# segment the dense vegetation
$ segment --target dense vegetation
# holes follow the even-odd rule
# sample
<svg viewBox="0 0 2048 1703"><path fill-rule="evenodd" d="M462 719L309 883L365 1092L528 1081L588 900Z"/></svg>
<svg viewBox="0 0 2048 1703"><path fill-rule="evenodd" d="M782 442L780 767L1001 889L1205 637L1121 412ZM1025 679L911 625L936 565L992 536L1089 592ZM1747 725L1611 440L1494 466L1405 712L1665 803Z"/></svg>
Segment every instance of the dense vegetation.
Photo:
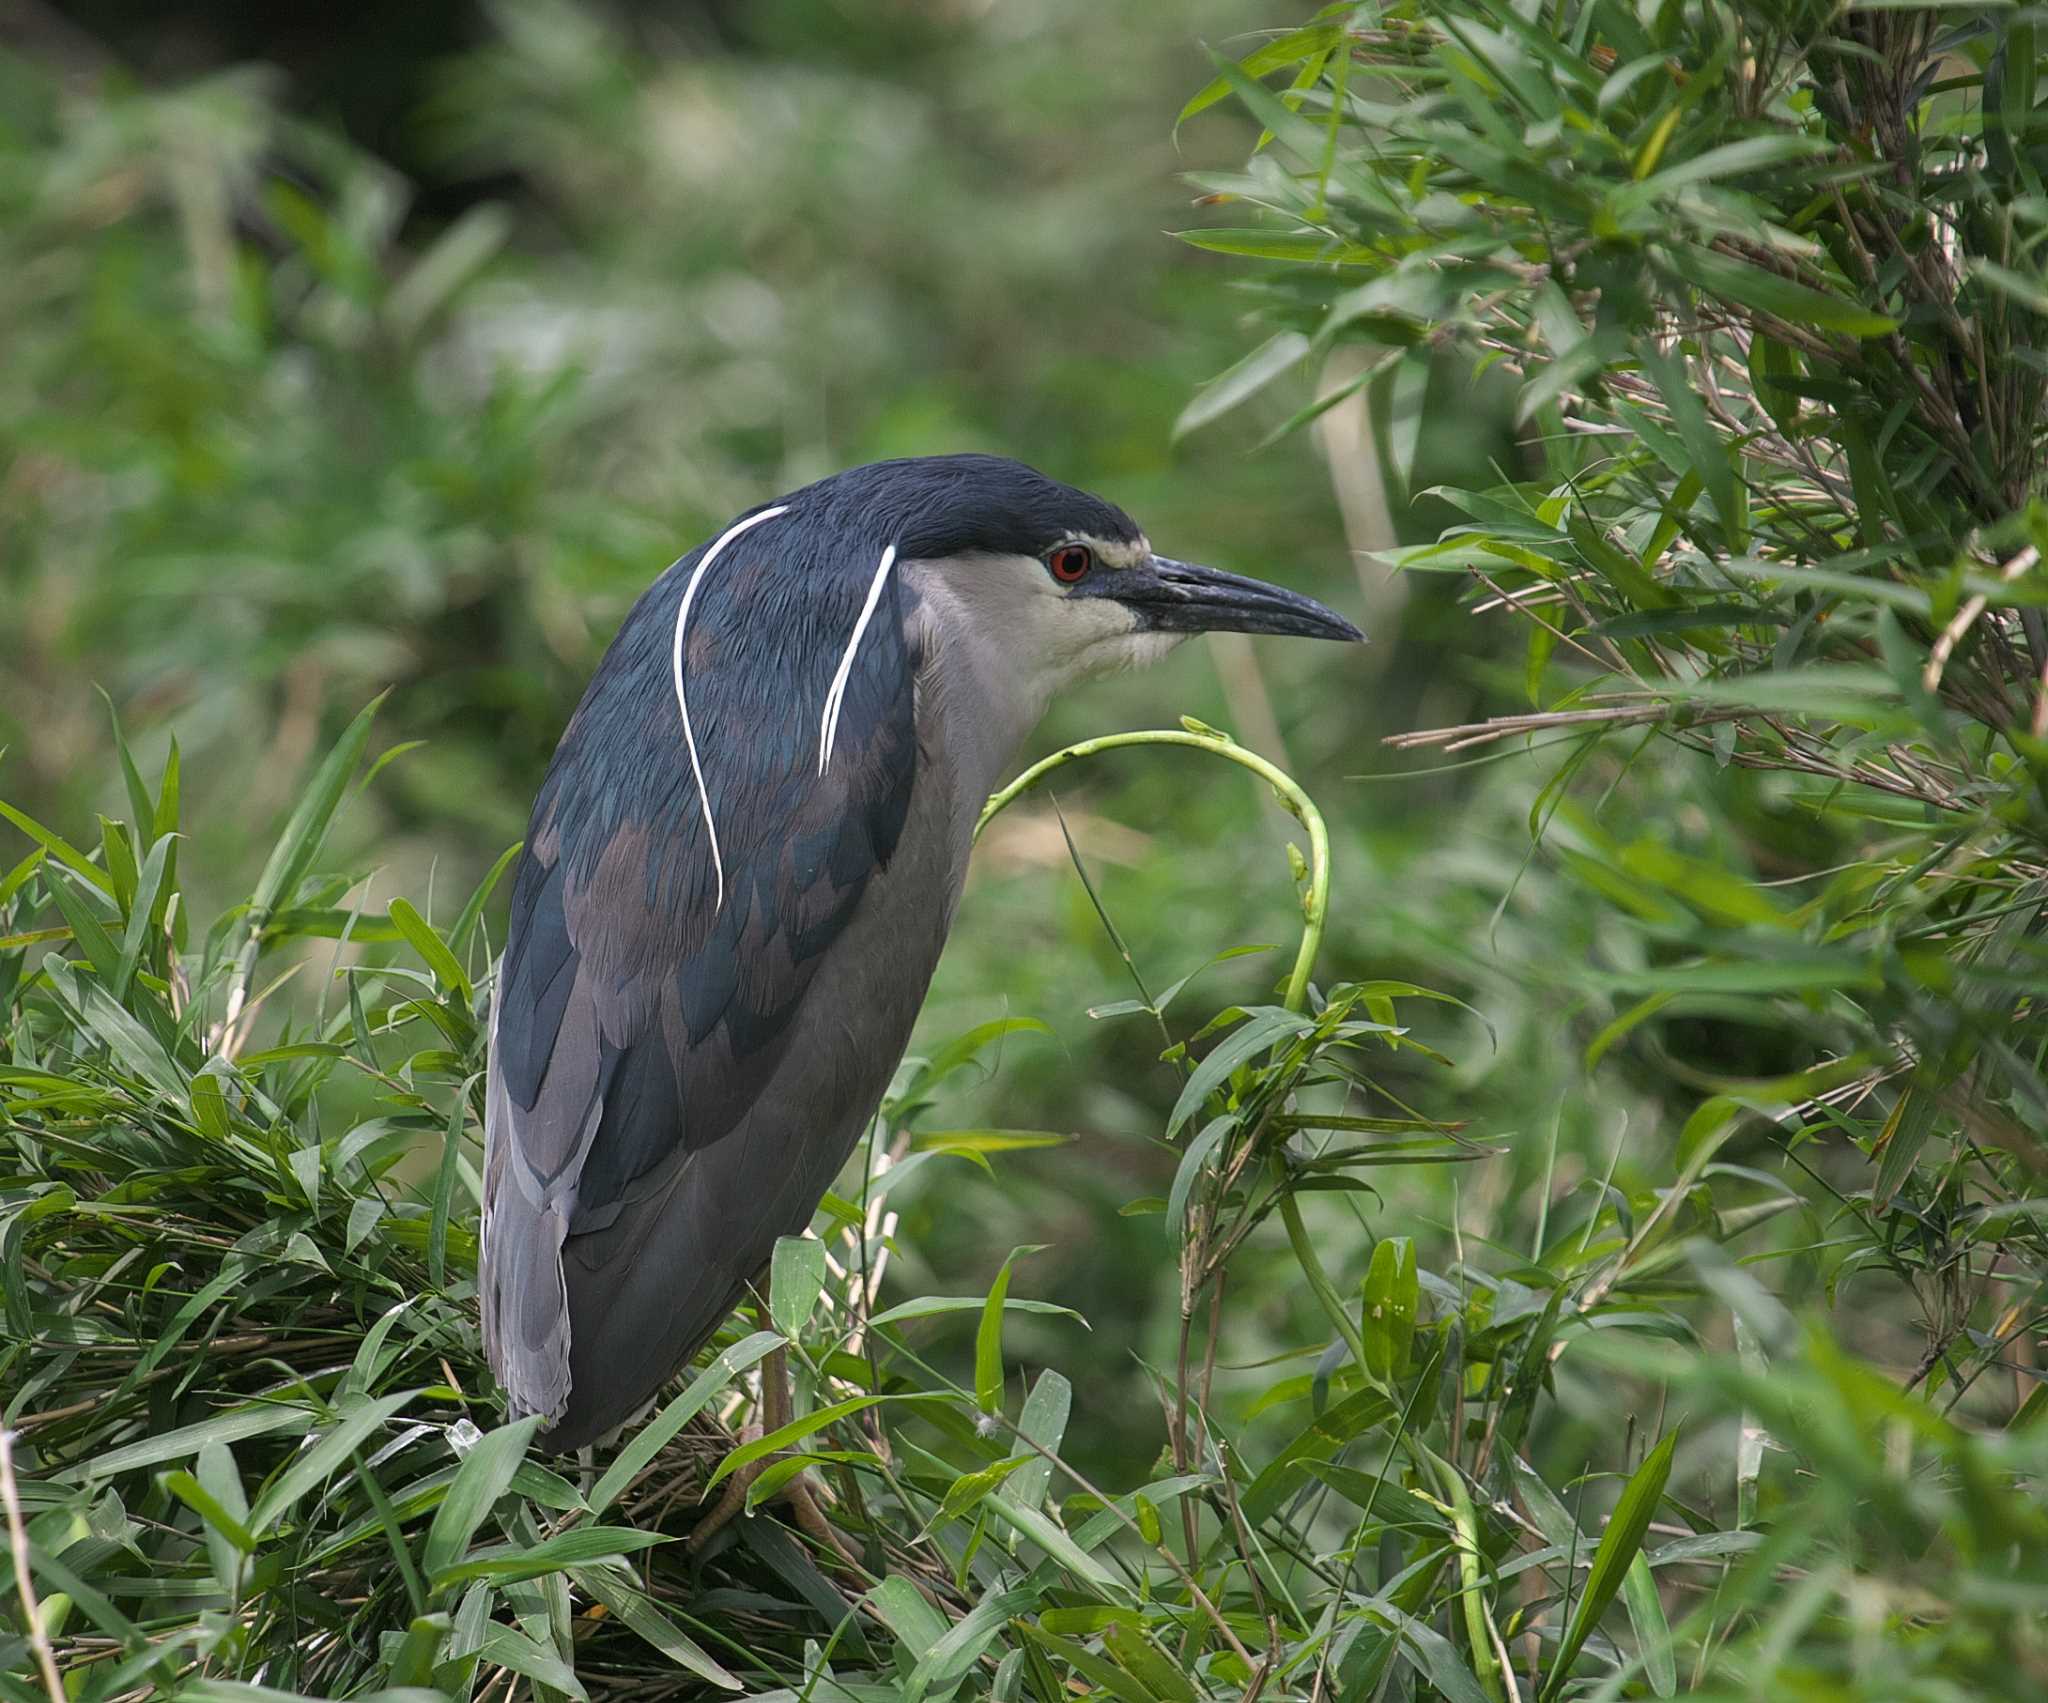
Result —
<svg viewBox="0 0 2048 1703"><path fill-rule="evenodd" d="M1147 10L1020 35L908 38L886 65L794 7L775 38L674 58L569 9L520 7L441 83L436 133L518 175L510 203L411 221L395 174L240 76L157 93L8 70L0 293L25 335L0 384L16 760L0 776L0 1291L12 1570L0 1678L7 1699L428 1693L865 1698L2008 1698L2048 1689L2042 993L2048 874L2048 515L2035 500L2048 389L2048 137L2033 14L2016 8L1444 3L1329 9L1235 50L1182 114L1181 145L1251 158L1198 178L1189 256L1141 230L1127 176L1087 208L1095 250L1139 256L1115 305L1079 266L1070 196L989 213L1061 114L1163 133L1200 71L1146 56ZM1197 715L1163 747L1095 752L1003 810L916 1051L840 1189L656 1420L584 1471L500 1422L474 1330L478 1080L504 842L604 624L679 538L830 461L994 442L1176 516L1175 544L1235 562L1335 549L1299 428L1366 397L1406 536L1369 665L1320 656L1268 678L1236 651L1064 707L1049 736ZM848 1555L764 1507L695 1556L685 1542L705 1485L782 1449L753 1500L811 1469ZM789 1345L799 1418L753 1438L754 1366ZM907 158L926 174L919 218L877 173ZM1230 308L1249 303L1258 344L1229 366ZM971 113L979 151L936 145Z"/></svg>

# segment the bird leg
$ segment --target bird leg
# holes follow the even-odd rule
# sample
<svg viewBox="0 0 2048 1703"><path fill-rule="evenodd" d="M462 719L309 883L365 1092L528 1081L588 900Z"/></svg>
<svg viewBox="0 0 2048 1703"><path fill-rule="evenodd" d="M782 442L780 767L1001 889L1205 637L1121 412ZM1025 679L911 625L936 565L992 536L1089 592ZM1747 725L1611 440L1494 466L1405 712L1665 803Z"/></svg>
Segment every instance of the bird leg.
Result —
<svg viewBox="0 0 2048 1703"><path fill-rule="evenodd" d="M769 1467L765 1458L738 1469L725 1486L725 1492L691 1532L684 1546L693 1557L748 1507L748 1491ZM752 1417L738 1432L742 1446L788 1425L788 1421L773 1421L774 1409L788 1410L788 1370L782 1361L782 1349L776 1349L762 1364L762 1415L756 1422Z"/></svg>
<svg viewBox="0 0 2048 1703"><path fill-rule="evenodd" d="M712 1538L745 1509L749 1489L778 1455L770 1455L736 1469L719 1501L701 1518L687 1540L686 1549L691 1555L699 1555ZM778 1493L778 1499L788 1502L797 1525L847 1568L858 1568L859 1562L828 1522L810 1486L808 1472L794 1477ZM777 1347L764 1358L760 1375L761 1401L760 1435L771 1435L791 1422L793 1411L785 1348Z"/></svg>

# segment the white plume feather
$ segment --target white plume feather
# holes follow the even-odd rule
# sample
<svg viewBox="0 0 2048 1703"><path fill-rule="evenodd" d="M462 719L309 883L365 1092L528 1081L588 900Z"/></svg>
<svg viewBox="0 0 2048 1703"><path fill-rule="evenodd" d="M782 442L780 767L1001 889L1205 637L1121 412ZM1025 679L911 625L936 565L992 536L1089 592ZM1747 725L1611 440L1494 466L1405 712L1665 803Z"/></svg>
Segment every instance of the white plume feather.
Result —
<svg viewBox="0 0 2048 1703"><path fill-rule="evenodd" d="M672 651L672 674L689 757L703 813L714 865L716 885L715 911L722 909L724 883L722 859L698 749L696 744L685 692L683 664L685 629L690 610L704 575L730 542L748 530L787 511L787 505L779 505L754 513L733 524L705 551L692 573L679 604Z"/></svg>
<svg viewBox="0 0 2048 1703"><path fill-rule="evenodd" d="M876 608L885 582L896 557L896 546L892 544L885 548L848 642L827 693L821 718L819 774L823 775L828 769L834 747L845 691L859 646Z"/></svg>

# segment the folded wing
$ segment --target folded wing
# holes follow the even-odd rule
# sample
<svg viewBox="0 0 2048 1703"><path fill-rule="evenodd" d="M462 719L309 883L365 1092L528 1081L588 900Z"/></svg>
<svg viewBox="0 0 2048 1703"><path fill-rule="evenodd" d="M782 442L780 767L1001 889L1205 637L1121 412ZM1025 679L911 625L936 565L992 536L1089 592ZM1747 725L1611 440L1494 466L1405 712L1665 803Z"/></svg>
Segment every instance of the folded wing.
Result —
<svg viewBox="0 0 2048 1703"><path fill-rule="evenodd" d="M671 678L671 640L693 556L676 565L634 608L555 753L519 865L493 1008L481 1284L486 1350L515 1412L547 1415L557 1446L576 1447L631 1412L716 1326L797 1210L805 1218L845 1152L810 1151L795 1130L772 1175L750 1176L748 1143L730 1143L772 1081L787 1098L804 1003L902 836L917 772L913 675L896 584L887 582L844 678L831 766L819 772L820 713L872 584L813 581L800 606L768 612L746 605L749 557L776 547L771 521L701 586L685 637L690 714L723 866L723 900ZM819 1120L824 1147L840 1146L873 1106Z"/></svg>

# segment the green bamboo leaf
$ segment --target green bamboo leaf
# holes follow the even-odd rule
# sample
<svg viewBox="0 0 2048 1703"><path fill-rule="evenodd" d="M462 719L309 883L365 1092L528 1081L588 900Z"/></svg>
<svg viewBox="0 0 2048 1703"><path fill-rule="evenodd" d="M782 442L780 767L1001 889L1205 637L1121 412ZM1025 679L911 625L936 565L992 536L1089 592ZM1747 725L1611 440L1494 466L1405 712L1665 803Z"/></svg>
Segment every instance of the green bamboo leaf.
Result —
<svg viewBox="0 0 2048 1703"><path fill-rule="evenodd" d="M248 1528L260 1537L284 1517L305 1493L350 1462L350 1457L374 1431L418 1395L418 1390L404 1390L393 1394L344 1404L332 1425L288 1464L259 1494L249 1514Z"/></svg>
<svg viewBox="0 0 2048 1703"><path fill-rule="evenodd" d="M112 698L103 688L96 685L95 689L106 707L114 748L128 796L131 822L138 834L147 836L154 817L154 804L137 768L120 722L119 715Z"/></svg>
<svg viewBox="0 0 2048 1703"><path fill-rule="evenodd" d="M239 1514L188 1470L177 1469L159 1476L164 1489L198 1513L207 1526L206 1535L210 1551L218 1544L229 1551L243 1555L254 1554L258 1541ZM220 1552L215 1552L215 1575L226 1590L235 1574L232 1562L223 1567Z"/></svg>
<svg viewBox="0 0 2048 1703"><path fill-rule="evenodd" d="M1349 1501L1365 1516L1384 1523L1413 1513L1415 1504L1406 1489L1380 1472L1360 1470L1313 1458L1301 1461L1303 1471Z"/></svg>
<svg viewBox="0 0 2048 1703"><path fill-rule="evenodd" d="M1858 663L1829 663L1684 682L1656 682L1647 689L1674 702L1691 701L1739 706L1769 713L1821 717L1859 725L1877 719L1900 699L1896 681L1881 668Z"/></svg>
<svg viewBox="0 0 2048 1703"><path fill-rule="evenodd" d="M533 1682L537 1695L540 1687L581 1701L589 1695L573 1669L556 1651L512 1627L494 1624L487 1629L475 1653L485 1662L507 1669Z"/></svg>
<svg viewBox="0 0 2048 1703"><path fill-rule="evenodd" d="M869 1599L877 1614L901 1642L913 1662L922 1658L945 1632L948 1624L944 1616L928 1602L920 1590L905 1577L892 1573L880 1581L869 1593Z"/></svg>
<svg viewBox="0 0 2048 1703"><path fill-rule="evenodd" d="M62 914L84 958L105 985L111 987L119 971L121 954L100 918L94 914L86 899L72 889L70 883L59 877L45 882L45 889Z"/></svg>
<svg viewBox="0 0 2048 1703"><path fill-rule="evenodd" d="M963 1516L999 1487L1017 1470L1038 1457L1030 1454L1014 1456L983 1469L961 1475L948 1488L939 1506L927 1523L924 1531L928 1534Z"/></svg>
<svg viewBox="0 0 2048 1703"><path fill-rule="evenodd" d="M1188 1078L1168 1120L1166 1134L1170 1139L1240 1064L1282 1040L1307 1033L1314 1028L1314 1020L1301 1014L1268 1008L1247 1016L1244 1022L1209 1052Z"/></svg>
<svg viewBox="0 0 2048 1703"><path fill-rule="evenodd" d="M916 1136L914 1145L918 1151L976 1155L1017 1151L1040 1150L1073 1144L1078 1136L1053 1131L996 1129L961 1129L924 1132Z"/></svg>
<svg viewBox="0 0 2048 1703"><path fill-rule="evenodd" d="M1303 27L1276 37L1235 62L1236 68L1246 77L1259 78L1328 51L1337 35L1338 26L1328 22ZM1229 96L1233 86L1230 78L1219 76L1206 85L1183 106L1175 120L1175 130L1192 117Z"/></svg>
<svg viewBox="0 0 2048 1703"><path fill-rule="evenodd" d="M1385 1387L1404 1377L1408 1369L1419 1304L1416 1246L1410 1237L1383 1238L1376 1246L1364 1285L1363 1334L1367 1373Z"/></svg>
<svg viewBox="0 0 2048 1703"><path fill-rule="evenodd" d="M118 1002L126 999L129 985L149 943L153 919L160 915L159 897L176 843L175 837L168 834L156 839L141 868L115 971L109 987L110 996Z"/></svg>
<svg viewBox="0 0 2048 1703"><path fill-rule="evenodd" d="M783 1336L794 1341L807 1322L823 1289L826 1273L826 1249L823 1242L814 1237L780 1237L775 1244L771 1265L770 1290L770 1317Z"/></svg>
<svg viewBox="0 0 2048 1703"><path fill-rule="evenodd" d="M1749 174L1826 154L1829 144L1817 138L1792 134L1776 134L1746 138L1719 146L1656 171L1616 193L1613 206L1617 213L1635 209L1690 186L1719 178Z"/></svg>
<svg viewBox="0 0 2048 1703"><path fill-rule="evenodd" d="M1370 174L1342 154L1333 160L1328 157L1326 129L1303 116L1242 67L1212 51L1211 58L1223 78L1272 139L1313 172L1327 171L1330 178L1363 208L1379 204L1380 196Z"/></svg>
<svg viewBox="0 0 2048 1703"><path fill-rule="evenodd" d="M300 796L259 878L249 906L256 919L265 920L286 899L292 896L313 862L365 748L372 723L385 695L381 694L357 714L327 754Z"/></svg>
<svg viewBox="0 0 2048 1703"><path fill-rule="evenodd" d="M227 1444L215 1439L203 1444L197 1456L193 1478L218 1513L210 1516L201 1510L208 1522L207 1543L216 1578L231 1601L239 1598L244 1575L241 1558L254 1551L255 1535L247 1531L249 1504L235 1459Z"/></svg>
<svg viewBox="0 0 2048 1703"><path fill-rule="evenodd" d="M37 846L21 858L0 880L0 906L4 906L41 868L49 855L44 848Z"/></svg>
<svg viewBox="0 0 2048 1703"><path fill-rule="evenodd" d="M725 1690L744 1690L743 1683L685 1633L656 1601L645 1595L614 1570L602 1567L578 1567L568 1570L576 1586L602 1605L618 1620L678 1666Z"/></svg>
<svg viewBox="0 0 2048 1703"><path fill-rule="evenodd" d="M344 939L362 944L399 942L406 938L402 931L386 917L365 915L361 910L318 906L293 906L274 913L266 933L273 942L297 938Z"/></svg>
<svg viewBox="0 0 2048 1703"><path fill-rule="evenodd" d="M462 953L481 919L485 906L496 887L523 848L523 842L515 842L502 852L467 901L448 935L448 946L456 954Z"/></svg>
<svg viewBox="0 0 2048 1703"><path fill-rule="evenodd" d="M1451 1703L1494 1703L1450 1641L1421 1619L1406 1612L1385 1596L1368 1600L1365 1613L1389 1627L1396 1634L1396 1648L1403 1661Z"/></svg>
<svg viewBox="0 0 2048 1703"><path fill-rule="evenodd" d="M1539 1699L1547 1703L1567 1685L1577 1655L1622 1585L1629 1568L1638 1556L1668 1479L1678 1434L1673 1430L1652 1450L1629 1480L1615 1508L1593 1558L1584 1589Z"/></svg>
<svg viewBox="0 0 2048 1703"><path fill-rule="evenodd" d="M114 883L116 909L124 914L132 906L138 873L132 836L127 825L102 815L99 819L101 832L100 857Z"/></svg>
<svg viewBox="0 0 2048 1703"><path fill-rule="evenodd" d="M1652 378L1689 457L1692 472L1702 481L1733 550L1740 552L1747 543L1747 521L1728 446L1722 442L1711 427L1689 371L1677 355L1661 349L1647 337L1637 342L1635 353L1639 365Z"/></svg>
<svg viewBox="0 0 2048 1703"><path fill-rule="evenodd" d="M1177 1243L1184 1234L1187 1204L1195 1183L1230 1131L1236 1127L1236 1119L1228 1115L1212 1119L1188 1144L1173 1179L1164 1216L1164 1231L1169 1243Z"/></svg>
<svg viewBox="0 0 2048 1703"><path fill-rule="evenodd" d="M1625 1575L1623 1593L1643 1665L1656 1696L1668 1698L1676 1695L1677 1673L1671 1630L1646 1556L1640 1552L1632 1560Z"/></svg>
<svg viewBox="0 0 2048 1703"><path fill-rule="evenodd" d="M106 988L82 976L71 982L68 990L75 996L77 1013L84 1026L105 1045L119 1066L174 1103L183 1097L187 1079L184 1071L169 1057L158 1037L111 997ZM52 980L65 972L60 960L48 959L45 971L57 964Z"/></svg>
<svg viewBox="0 0 2048 1703"><path fill-rule="evenodd" d="M873 1407L886 1404L945 1404L954 1398L933 1393L874 1395L851 1398L815 1410L754 1441L730 1451L704 1486L707 1492L740 1468L779 1453L832 1424Z"/></svg>
<svg viewBox="0 0 2048 1703"><path fill-rule="evenodd" d="M1034 1033L1051 1037L1056 1033L1040 1019L1022 1017L1008 1017L987 1021L956 1036L930 1055L915 1072L902 1097L905 1106L921 1103L939 1083L973 1060L988 1046L1013 1034Z"/></svg>
<svg viewBox="0 0 2048 1703"><path fill-rule="evenodd" d="M690 1419L741 1375L786 1341L777 1331L758 1331L720 1353L656 1418L638 1429L587 1497L592 1516L600 1515L630 1484Z"/></svg>
<svg viewBox="0 0 2048 1703"><path fill-rule="evenodd" d="M1104 1643L1116 1663L1142 1685L1149 1694L1165 1703L1197 1703L1197 1692L1179 1666L1156 1647L1143 1630L1119 1619L1105 1628Z"/></svg>
<svg viewBox="0 0 2048 1703"><path fill-rule="evenodd" d="M104 1633L131 1652L144 1643L142 1631L119 1610L108 1596L72 1570L62 1558L50 1554L31 1538L26 1546L32 1572L48 1587L64 1594Z"/></svg>
<svg viewBox="0 0 2048 1703"><path fill-rule="evenodd" d="M432 1579L456 1564L468 1550L471 1539L507 1489L542 1420L535 1414L486 1432L467 1452L431 1524L421 1556L422 1571Z"/></svg>
<svg viewBox="0 0 2048 1703"><path fill-rule="evenodd" d="M460 1167L462 1137L470 1108L470 1089L475 1079L472 1075L452 1098L447 1121L442 1134L442 1147L437 1168L430 1212L428 1243L429 1280L436 1291L446 1288L446 1256L448 1232L453 1210L453 1195Z"/></svg>
<svg viewBox="0 0 2048 1703"><path fill-rule="evenodd" d="M1852 599L1884 605L1922 618L1932 618L1932 599L1926 590L1860 574L1738 556L1720 564L1723 570L1747 579L1779 581L1786 585L1839 593Z"/></svg>
<svg viewBox="0 0 2048 1703"><path fill-rule="evenodd" d="M1051 1455L1058 1455L1071 1414L1072 1385L1062 1374L1049 1368L1040 1373L1024 1403L1018 1422L1018 1434ZM1038 1507L1046 1496L1053 1468L1052 1461L1034 1451L1034 1456L999 1488L997 1498L1014 1504Z"/></svg>
<svg viewBox="0 0 2048 1703"><path fill-rule="evenodd" d="M113 894L113 883L107 872L63 838L4 801L0 801L0 818L10 822L56 858L110 898Z"/></svg>
<svg viewBox="0 0 2048 1703"><path fill-rule="evenodd" d="M1001 1330L1005 1299L1014 1262L1021 1255L1041 1251L1037 1246L1015 1248L1006 1259L986 1297L976 1338L975 1385L978 1404L986 1414L1001 1411L1004 1383L1001 1352Z"/></svg>
<svg viewBox="0 0 2048 1703"><path fill-rule="evenodd" d="M874 1327L902 1323L926 1317L985 1311L987 1296L922 1296L897 1304L872 1317L869 1322ZM1003 1304L1005 1312L1067 1317L1087 1325L1085 1316L1070 1308L1053 1303L1030 1299L1007 1297Z"/></svg>
<svg viewBox="0 0 2048 1703"><path fill-rule="evenodd" d="M1025 1621L1022 1628L1024 1635L1034 1644L1069 1665L1080 1678L1086 1681L1089 1693L1114 1697L1120 1703L1160 1703L1134 1678L1111 1662L1087 1649L1085 1645Z"/></svg>
<svg viewBox="0 0 2048 1703"><path fill-rule="evenodd" d="M1103 1565L1085 1552L1073 1538L1038 1508L1010 1502L993 1495L982 1504L998 1520L1035 1545L1074 1578L1104 1594L1128 1599L1129 1589Z"/></svg>
<svg viewBox="0 0 2048 1703"><path fill-rule="evenodd" d="M1668 250L1651 250L1670 281L1785 319L1793 324L1840 332L1859 338L1883 337L1898 328L1896 319L1693 243Z"/></svg>
<svg viewBox="0 0 2048 1703"><path fill-rule="evenodd" d="M1296 332L1282 330L1201 388L1175 419L1170 436L1174 443L1245 403L1285 373L1298 368L1310 345L1306 337Z"/></svg>
<svg viewBox="0 0 2048 1703"><path fill-rule="evenodd" d="M358 794L367 790L387 766L415 750L423 748L426 743L423 739L397 743L381 752L364 771L355 789Z"/></svg>
<svg viewBox="0 0 2048 1703"><path fill-rule="evenodd" d="M87 1482L114 1477L127 1472L195 1456L210 1442L232 1443L275 1434L311 1430L320 1417L310 1409L265 1403L220 1413L204 1421L148 1437L128 1445L86 1457L66 1475Z"/></svg>
<svg viewBox="0 0 2048 1703"><path fill-rule="evenodd" d="M1309 1462L1328 1460L1352 1440L1392 1418L1397 1411L1392 1402L1379 1390L1358 1390L1316 1416L1261 1469L1239 1498L1245 1520L1256 1530L1298 1486Z"/></svg>
<svg viewBox="0 0 2048 1703"><path fill-rule="evenodd" d="M170 741L151 823L153 836L158 838L178 831L181 811L181 753L175 735Z"/></svg>
<svg viewBox="0 0 2048 1703"><path fill-rule="evenodd" d="M473 990L468 977L453 954L432 927L409 902L402 898L395 898L387 909L390 921L426 964L442 987L456 994L466 1006L474 1000Z"/></svg>
<svg viewBox="0 0 2048 1703"><path fill-rule="evenodd" d="M485 1551L430 1575L431 1588L438 1593L458 1584L480 1579L502 1584L537 1578L575 1566L588 1566L675 1540L662 1534L623 1527L589 1525L577 1526L529 1547Z"/></svg>
<svg viewBox="0 0 2048 1703"><path fill-rule="evenodd" d="M1878 1171L1873 1190L1873 1205L1880 1211L1887 1209L1912 1171L1933 1130L1938 1104L1936 1093L1915 1082L1901 1093L1871 1151L1878 1160Z"/></svg>
<svg viewBox="0 0 2048 1703"><path fill-rule="evenodd" d="M925 1697L950 1695L1009 1621L1034 1611L1041 1604L1041 1592L1027 1586L989 1595L941 1635L930 1642L905 1683L902 1703L917 1703Z"/></svg>
<svg viewBox="0 0 2048 1703"><path fill-rule="evenodd" d="M1247 258L1279 260L1306 264L1340 266L1377 266L1384 259L1375 249L1335 239L1316 230L1301 231L1270 227L1202 227L1173 232L1178 239L1199 250Z"/></svg>

